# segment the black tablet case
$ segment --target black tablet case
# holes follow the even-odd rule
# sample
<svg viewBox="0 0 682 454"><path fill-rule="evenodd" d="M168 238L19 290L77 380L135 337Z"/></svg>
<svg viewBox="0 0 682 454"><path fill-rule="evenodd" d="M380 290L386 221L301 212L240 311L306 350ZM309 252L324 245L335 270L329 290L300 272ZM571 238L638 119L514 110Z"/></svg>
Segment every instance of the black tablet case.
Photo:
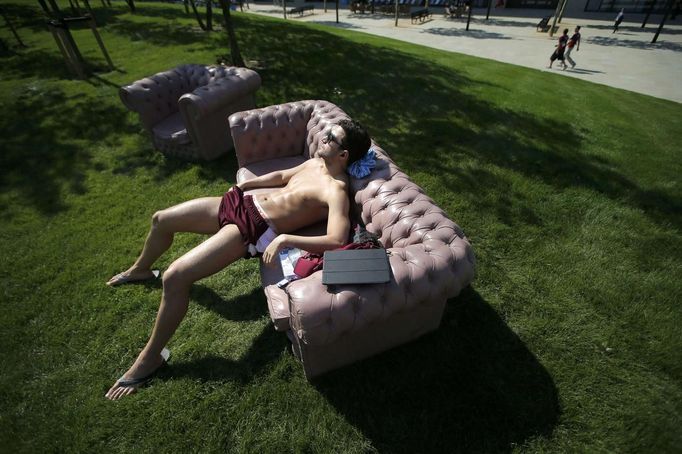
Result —
<svg viewBox="0 0 682 454"><path fill-rule="evenodd" d="M389 282L390 278L390 268L386 250L382 248L380 249L360 249L341 251L326 251L324 254L322 284L360 284L383 283Z"/></svg>

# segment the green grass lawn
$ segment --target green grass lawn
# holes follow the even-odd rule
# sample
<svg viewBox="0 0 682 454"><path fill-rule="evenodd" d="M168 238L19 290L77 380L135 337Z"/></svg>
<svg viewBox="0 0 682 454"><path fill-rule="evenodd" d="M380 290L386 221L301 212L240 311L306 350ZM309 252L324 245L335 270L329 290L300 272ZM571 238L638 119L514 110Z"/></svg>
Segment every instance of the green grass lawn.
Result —
<svg viewBox="0 0 682 454"><path fill-rule="evenodd" d="M229 51L223 32L203 33L179 5L138 3L138 13L130 14L122 1L107 9L93 1L104 40L117 69L109 72L89 30L74 32L96 74L84 82L69 75L53 40L43 26L36 1L12 0L2 6L16 21L27 48L0 56L0 214L2 314L0 318L0 445L3 452L493 452L679 452L682 447L682 312L682 185L682 105L557 75L337 29L235 13L234 20L245 60L258 61L263 83L257 102L261 106L301 99L328 99L365 124L378 143L465 230L477 256L477 276L472 286L449 302L439 330L409 344L306 383L284 335L273 331L254 261L243 261L195 285L187 318L171 342L172 360L150 387L132 397L112 403L103 394L132 361L149 334L161 294L160 283L110 289L103 284L113 274L126 268L140 251L153 211L194 197L220 194L233 182L237 165L233 156L196 164L165 159L153 149L134 115L127 112L116 95L119 86L185 62L212 63ZM203 238L181 234L159 264L162 269ZM13 36L3 27L0 37L10 43Z"/></svg>

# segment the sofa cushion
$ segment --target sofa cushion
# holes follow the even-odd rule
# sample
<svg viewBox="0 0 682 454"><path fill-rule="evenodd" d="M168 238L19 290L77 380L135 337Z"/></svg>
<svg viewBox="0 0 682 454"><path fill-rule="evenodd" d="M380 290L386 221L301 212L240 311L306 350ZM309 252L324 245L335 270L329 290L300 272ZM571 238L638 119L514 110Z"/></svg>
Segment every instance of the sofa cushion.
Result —
<svg viewBox="0 0 682 454"><path fill-rule="evenodd" d="M289 169L297 166L305 162L307 160L302 156L292 156L255 162L247 165L239 169L237 173L236 179L238 183L275 171ZM270 187L252 192L267 192L272 190Z"/></svg>
<svg viewBox="0 0 682 454"><path fill-rule="evenodd" d="M152 130L157 139L164 141L169 141L178 144L187 144L191 142L180 112L175 112L154 126Z"/></svg>

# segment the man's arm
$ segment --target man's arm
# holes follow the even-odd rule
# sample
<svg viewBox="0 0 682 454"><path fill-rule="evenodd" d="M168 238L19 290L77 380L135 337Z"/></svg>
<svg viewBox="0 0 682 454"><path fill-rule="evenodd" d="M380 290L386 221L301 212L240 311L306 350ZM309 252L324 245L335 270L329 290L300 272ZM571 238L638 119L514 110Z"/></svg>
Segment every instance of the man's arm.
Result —
<svg viewBox="0 0 682 454"><path fill-rule="evenodd" d="M289 169L271 172L240 183L235 185L244 190L267 187L278 187L287 184L290 179L304 168L311 161L309 160L293 168Z"/></svg>
<svg viewBox="0 0 682 454"><path fill-rule="evenodd" d="M277 263L277 258L280 251L286 247L292 247L315 253L321 253L327 250L336 249L345 245L350 231L349 209L350 205L348 196L344 190L339 188L330 193L328 200L328 212L327 231L326 235L313 237L284 234L277 236L273 242L268 246L263 254L263 260L265 264L271 266Z"/></svg>

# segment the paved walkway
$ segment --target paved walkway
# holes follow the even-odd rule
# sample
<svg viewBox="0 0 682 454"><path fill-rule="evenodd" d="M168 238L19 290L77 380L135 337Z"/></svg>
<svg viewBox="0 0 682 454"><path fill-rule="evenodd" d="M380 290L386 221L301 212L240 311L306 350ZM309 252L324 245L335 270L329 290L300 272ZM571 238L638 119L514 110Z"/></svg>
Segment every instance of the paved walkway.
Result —
<svg viewBox="0 0 682 454"><path fill-rule="evenodd" d="M558 35L551 39L547 33L536 32L536 25L545 11L492 10L490 20L485 21L485 10L475 10L468 31L466 31L466 19L445 19L441 9L435 9L431 20L421 24L411 24L409 18L401 18L395 28L393 16L362 14L352 14L346 9L339 10L339 24L335 22L334 4L330 2L328 12L324 13L322 3L315 4L315 13L299 18L294 16L289 20L319 23L396 39L431 47L500 61L586 80L682 103L682 18L667 23L656 44L650 44L661 17L653 16L646 29L641 29L641 16L632 16L639 22L624 22L617 33L612 33L612 20L564 18L560 29L569 28L571 33L576 25L581 25L582 41L579 52L573 51L571 56L577 63L576 69L562 70L556 61L552 70L546 68ZM251 4L249 12L282 17L282 10L269 3Z"/></svg>

